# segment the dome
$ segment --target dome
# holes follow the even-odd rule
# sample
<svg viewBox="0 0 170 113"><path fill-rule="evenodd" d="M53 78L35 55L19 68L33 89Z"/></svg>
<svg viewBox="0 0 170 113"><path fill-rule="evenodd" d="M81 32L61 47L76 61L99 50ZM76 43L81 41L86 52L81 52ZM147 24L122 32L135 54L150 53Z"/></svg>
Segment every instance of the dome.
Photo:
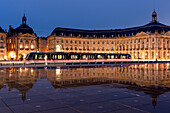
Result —
<svg viewBox="0 0 170 113"><path fill-rule="evenodd" d="M34 34L34 32L32 28L25 24L20 25L18 28L15 29L15 33L19 34L20 33L24 34L29 33L30 34Z"/></svg>
<svg viewBox="0 0 170 113"><path fill-rule="evenodd" d="M26 22L27 20L26 15L25 17L25 13L22 19L22 24L20 26L15 29L11 29L11 28L10 26L9 33L8 34L12 36L13 35L17 35L21 33L24 34L28 33L31 34L35 34L32 28L28 26Z"/></svg>

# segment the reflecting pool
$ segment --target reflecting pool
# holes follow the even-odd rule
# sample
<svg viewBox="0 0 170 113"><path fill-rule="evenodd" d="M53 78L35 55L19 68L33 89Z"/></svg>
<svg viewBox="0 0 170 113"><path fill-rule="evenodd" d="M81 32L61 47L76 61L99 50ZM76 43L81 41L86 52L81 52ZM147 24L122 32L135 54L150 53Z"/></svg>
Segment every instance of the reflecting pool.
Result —
<svg viewBox="0 0 170 113"><path fill-rule="evenodd" d="M169 113L170 109L170 64L144 64L142 65L128 65L116 66L84 67L59 67L27 68L8 68L0 69L0 113L25 113L29 112L36 113L54 113L77 113L81 112L86 113L122 113L126 112L131 113L144 113L148 112L159 113Z"/></svg>

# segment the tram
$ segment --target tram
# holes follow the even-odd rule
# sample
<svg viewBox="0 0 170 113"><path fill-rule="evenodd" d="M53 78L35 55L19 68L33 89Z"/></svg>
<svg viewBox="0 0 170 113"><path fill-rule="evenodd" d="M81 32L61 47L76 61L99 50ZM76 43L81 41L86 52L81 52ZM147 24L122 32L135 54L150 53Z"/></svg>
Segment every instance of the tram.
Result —
<svg viewBox="0 0 170 113"><path fill-rule="evenodd" d="M51 52L53 53L45 52L32 52L28 54L26 58L26 60L83 60L98 59L131 59L131 55L130 54L126 54L120 53L122 54L116 53L73 53L57 52Z"/></svg>

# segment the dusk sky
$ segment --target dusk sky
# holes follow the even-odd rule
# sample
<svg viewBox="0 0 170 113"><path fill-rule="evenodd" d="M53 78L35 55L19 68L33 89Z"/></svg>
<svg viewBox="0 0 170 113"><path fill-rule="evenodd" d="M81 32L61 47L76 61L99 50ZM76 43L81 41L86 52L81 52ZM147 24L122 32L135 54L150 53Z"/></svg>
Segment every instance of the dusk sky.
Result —
<svg viewBox="0 0 170 113"><path fill-rule="evenodd" d="M98 29L114 29L134 27L143 25L149 23L151 20L151 16L154 9L155 8L158 15L158 21L166 25L170 25L170 0L0 0L1 7L0 8L1 12L0 21L0 26L4 29L8 30L8 26L11 25L15 28L21 24L21 19L25 12L27 19L28 25L33 28L34 32L39 36L44 36L46 37L50 35L53 30L57 27L61 27L81 29L93 29L91 30Z"/></svg>

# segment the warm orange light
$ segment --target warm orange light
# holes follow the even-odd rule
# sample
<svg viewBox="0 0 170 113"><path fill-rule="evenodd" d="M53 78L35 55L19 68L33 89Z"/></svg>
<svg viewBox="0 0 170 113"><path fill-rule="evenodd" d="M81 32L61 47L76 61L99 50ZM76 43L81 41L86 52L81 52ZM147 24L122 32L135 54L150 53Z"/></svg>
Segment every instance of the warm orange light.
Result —
<svg viewBox="0 0 170 113"><path fill-rule="evenodd" d="M59 51L57 52L61 51L60 46L58 45L56 45L56 51Z"/></svg>
<svg viewBox="0 0 170 113"><path fill-rule="evenodd" d="M27 50L29 48L27 44L25 47Z"/></svg>
<svg viewBox="0 0 170 113"><path fill-rule="evenodd" d="M61 74L61 70L60 69L56 69L56 75L60 75Z"/></svg>
<svg viewBox="0 0 170 113"><path fill-rule="evenodd" d="M23 46L24 45L20 44L20 48L23 48Z"/></svg>
<svg viewBox="0 0 170 113"><path fill-rule="evenodd" d="M31 49L35 48L34 47L34 45L31 45Z"/></svg>
<svg viewBox="0 0 170 113"><path fill-rule="evenodd" d="M9 55L10 58L16 58L16 56L15 52L10 52Z"/></svg>

